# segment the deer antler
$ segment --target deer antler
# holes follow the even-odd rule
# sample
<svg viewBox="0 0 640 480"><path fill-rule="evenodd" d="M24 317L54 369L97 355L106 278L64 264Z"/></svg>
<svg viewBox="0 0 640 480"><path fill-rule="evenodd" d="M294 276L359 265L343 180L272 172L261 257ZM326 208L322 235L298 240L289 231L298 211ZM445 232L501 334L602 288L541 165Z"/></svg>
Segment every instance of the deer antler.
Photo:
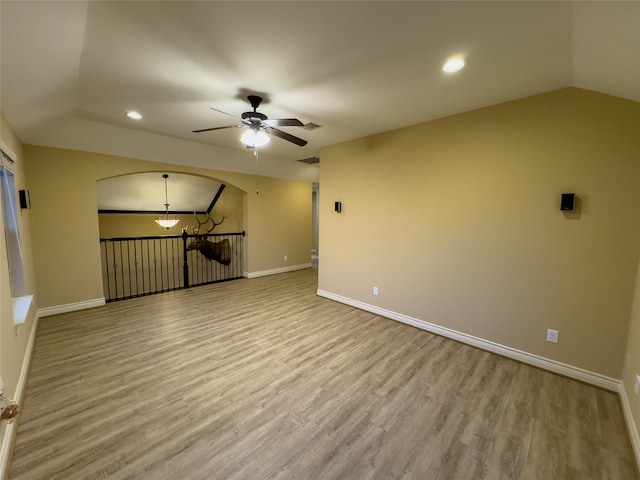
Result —
<svg viewBox="0 0 640 480"><path fill-rule="evenodd" d="M206 235L212 232L215 227L221 224L225 219L227 217L222 214L222 218L220 222L215 222L209 213L206 221L202 222L199 219L196 213L194 211L194 216L198 224L198 228L193 228L194 234L198 235L201 227L202 227L210 222L212 226L206 232L201 235Z"/></svg>

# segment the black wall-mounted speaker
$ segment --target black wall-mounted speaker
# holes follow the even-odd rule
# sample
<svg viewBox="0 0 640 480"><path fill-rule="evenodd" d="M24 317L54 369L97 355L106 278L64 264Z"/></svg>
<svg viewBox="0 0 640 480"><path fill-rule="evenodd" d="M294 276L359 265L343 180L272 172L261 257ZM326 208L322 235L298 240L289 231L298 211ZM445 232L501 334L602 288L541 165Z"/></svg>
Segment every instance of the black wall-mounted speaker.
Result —
<svg viewBox="0 0 640 480"><path fill-rule="evenodd" d="M30 200L29 191L27 190L19 190L19 198L20 208L23 209L29 209L30 207Z"/></svg>
<svg viewBox="0 0 640 480"><path fill-rule="evenodd" d="M574 210L575 200L575 194L573 193L563 193L561 196L561 203L560 207L561 211L572 211Z"/></svg>
<svg viewBox="0 0 640 480"><path fill-rule="evenodd" d="M340 213L342 208L341 202L337 201L336 201L334 205L335 212Z"/></svg>

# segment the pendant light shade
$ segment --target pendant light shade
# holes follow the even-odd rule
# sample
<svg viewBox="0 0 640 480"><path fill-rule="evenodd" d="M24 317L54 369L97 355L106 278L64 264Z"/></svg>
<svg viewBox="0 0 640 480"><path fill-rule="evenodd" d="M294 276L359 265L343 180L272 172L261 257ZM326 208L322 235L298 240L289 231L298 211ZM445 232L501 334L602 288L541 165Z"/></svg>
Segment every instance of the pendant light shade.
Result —
<svg viewBox="0 0 640 480"><path fill-rule="evenodd" d="M179 222L179 219L175 218L173 218L173 219L160 217L154 221L157 223L168 230L174 226Z"/></svg>

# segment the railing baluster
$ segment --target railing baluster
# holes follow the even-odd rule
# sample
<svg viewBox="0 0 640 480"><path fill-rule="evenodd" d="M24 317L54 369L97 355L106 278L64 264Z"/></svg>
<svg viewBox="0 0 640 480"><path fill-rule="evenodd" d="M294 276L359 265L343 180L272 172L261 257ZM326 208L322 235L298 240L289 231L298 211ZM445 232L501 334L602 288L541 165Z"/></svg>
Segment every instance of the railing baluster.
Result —
<svg viewBox="0 0 640 480"><path fill-rule="evenodd" d="M106 242L104 244L104 252L105 264L106 268L104 268L104 271L106 275L107 297L108 298L110 298L111 294L110 293L110 284L109 271L108 264L109 266L108 257L108 246Z"/></svg>
<svg viewBox="0 0 640 480"><path fill-rule="evenodd" d="M158 289L157 270L157 263L156 246L156 242L154 239L153 244L153 253L154 277L155 293L158 293Z"/></svg>
<svg viewBox="0 0 640 480"><path fill-rule="evenodd" d="M160 291L165 291L165 282L163 265L165 260L163 249L163 242L156 240L156 246L159 251L158 257L159 259L159 265Z"/></svg>
<svg viewBox="0 0 640 480"><path fill-rule="evenodd" d="M131 281L131 260L130 249L130 245L129 241L126 242L127 250L127 267L128 275L129 295L130 297L132 292Z"/></svg>
<svg viewBox="0 0 640 480"><path fill-rule="evenodd" d="M117 272L116 255L115 246L115 242L112 246L113 259L114 279L114 295L116 299L118 296L118 282L117 277L118 279Z"/></svg>
<svg viewBox="0 0 640 480"><path fill-rule="evenodd" d="M183 288L189 288L189 275L188 260L187 241L188 235L185 228L182 233L181 237L183 241Z"/></svg>
<svg viewBox="0 0 640 480"><path fill-rule="evenodd" d="M174 289L176 288L175 275L175 264L176 262L174 250L174 240L173 238L168 242L170 242L171 250L171 282L170 282Z"/></svg>
<svg viewBox="0 0 640 480"><path fill-rule="evenodd" d="M124 287L125 283L124 276L124 265L122 253L122 245L120 242L119 246L120 266L120 278L122 289L123 297L125 294Z"/></svg>
<svg viewBox="0 0 640 480"><path fill-rule="evenodd" d="M139 286L138 271L137 249L135 240L133 240L134 256L135 277L136 292L136 296L138 296L140 292Z"/></svg>
<svg viewBox="0 0 640 480"><path fill-rule="evenodd" d="M142 290L143 294L146 293L145 284L145 280L144 271L145 273L144 260L143 241L141 238L140 243L140 247L141 267L142 287Z"/></svg>

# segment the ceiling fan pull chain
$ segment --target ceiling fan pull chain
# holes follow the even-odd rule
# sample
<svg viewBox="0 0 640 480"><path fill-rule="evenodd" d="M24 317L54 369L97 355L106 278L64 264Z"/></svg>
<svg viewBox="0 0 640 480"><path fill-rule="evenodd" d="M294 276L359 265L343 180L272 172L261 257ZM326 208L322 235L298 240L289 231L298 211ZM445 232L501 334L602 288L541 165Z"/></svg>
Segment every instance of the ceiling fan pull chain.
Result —
<svg viewBox="0 0 640 480"><path fill-rule="evenodd" d="M260 194L259 193L259 174L258 155L258 147L254 145L254 155L256 159L256 195Z"/></svg>

